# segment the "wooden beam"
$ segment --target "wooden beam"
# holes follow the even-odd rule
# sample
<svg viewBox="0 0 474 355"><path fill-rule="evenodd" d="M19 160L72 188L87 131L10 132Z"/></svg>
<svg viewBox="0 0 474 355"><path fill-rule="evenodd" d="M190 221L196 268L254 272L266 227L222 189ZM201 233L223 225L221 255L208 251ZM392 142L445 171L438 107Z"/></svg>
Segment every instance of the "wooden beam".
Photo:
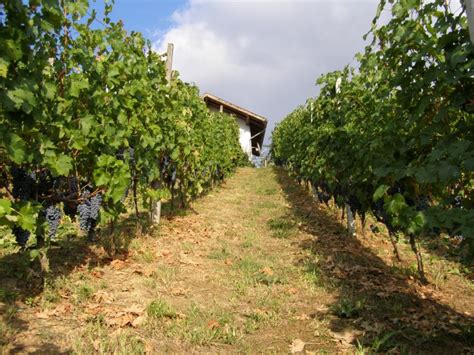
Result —
<svg viewBox="0 0 474 355"><path fill-rule="evenodd" d="M472 43L474 43L474 0L465 0L466 9L466 13L468 22L469 32L470 38Z"/></svg>

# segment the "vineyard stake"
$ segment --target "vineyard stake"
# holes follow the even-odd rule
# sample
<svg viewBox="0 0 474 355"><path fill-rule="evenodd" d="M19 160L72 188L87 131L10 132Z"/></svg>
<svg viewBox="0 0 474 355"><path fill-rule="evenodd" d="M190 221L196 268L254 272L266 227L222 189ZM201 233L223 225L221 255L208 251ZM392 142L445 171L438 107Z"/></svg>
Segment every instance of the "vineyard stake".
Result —
<svg viewBox="0 0 474 355"><path fill-rule="evenodd" d="M172 43L168 43L167 47L166 62L166 73L167 85L170 86L172 78L172 70L173 54L174 46ZM160 225L161 209L161 199L156 199L158 200L153 199L151 204L152 214L152 225Z"/></svg>

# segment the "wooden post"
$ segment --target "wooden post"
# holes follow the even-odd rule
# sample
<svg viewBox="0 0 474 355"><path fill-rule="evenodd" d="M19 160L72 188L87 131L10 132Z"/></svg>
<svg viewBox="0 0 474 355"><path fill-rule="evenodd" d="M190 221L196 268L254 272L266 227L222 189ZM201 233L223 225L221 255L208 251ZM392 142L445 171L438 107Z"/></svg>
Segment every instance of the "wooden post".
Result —
<svg viewBox="0 0 474 355"><path fill-rule="evenodd" d="M470 38L472 43L474 43L474 0L465 0L466 9L466 13L468 22L469 32Z"/></svg>
<svg viewBox="0 0 474 355"><path fill-rule="evenodd" d="M172 43L168 43L167 47L166 62L166 77L168 85L171 85L172 75L172 68L173 56L174 46ZM151 219L153 225L159 225L161 216L161 200L155 200L153 199L151 203Z"/></svg>
<svg viewBox="0 0 474 355"><path fill-rule="evenodd" d="M170 85L172 77L172 67L173 57L174 45L171 43L170 42L167 46L166 63L166 78L168 82L168 85Z"/></svg>
<svg viewBox="0 0 474 355"><path fill-rule="evenodd" d="M351 236L355 236L356 235L355 230L355 221L354 216L349 205L347 204L345 204L347 219L347 229L348 231Z"/></svg>

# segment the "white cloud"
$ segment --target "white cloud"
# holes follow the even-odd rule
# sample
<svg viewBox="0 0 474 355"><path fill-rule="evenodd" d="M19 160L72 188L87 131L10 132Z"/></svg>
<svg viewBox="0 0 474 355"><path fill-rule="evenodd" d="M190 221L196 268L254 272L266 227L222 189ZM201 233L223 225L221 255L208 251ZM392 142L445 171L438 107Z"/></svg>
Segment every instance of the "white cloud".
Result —
<svg viewBox="0 0 474 355"><path fill-rule="evenodd" d="M267 142L274 124L311 96L316 95L315 80L323 73L341 68L353 60L354 54L364 48L363 35L368 31L377 6L377 0L353 1L344 0L308 1L271 1L191 0L184 9L173 15L174 26L153 45L159 52L164 52L167 42L175 44L174 69L179 70L183 79L197 84L203 92L209 92L264 116L269 119L266 137Z"/></svg>

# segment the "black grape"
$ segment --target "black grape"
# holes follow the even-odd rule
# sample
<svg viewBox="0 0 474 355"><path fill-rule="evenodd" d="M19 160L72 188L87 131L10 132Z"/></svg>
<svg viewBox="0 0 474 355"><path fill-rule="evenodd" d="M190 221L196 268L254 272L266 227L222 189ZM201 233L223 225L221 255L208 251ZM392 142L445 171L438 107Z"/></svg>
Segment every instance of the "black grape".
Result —
<svg viewBox="0 0 474 355"><path fill-rule="evenodd" d="M70 218L74 218L77 214L78 207L77 203L71 202L66 202L68 203L64 203L64 208L63 208L65 215L69 216Z"/></svg>
<svg viewBox="0 0 474 355"><path fill-rule="evenodd" d="M31 198L34 189L36 176L34 173L29 174L24 170L20 168L13 167L11 172L13 180L13 186L12 193L14 197L19 199L23 201Z"/></svg>
<svg viewBox="0 0 474 355"><path fill-rule="evenodd" d="M30 235L30 232L18 226L16 226L12 229L12 233L14 234L16 241L21 247L21 248L25 248L26 245Z"/></svg>
<svg viewBox="0 0 474 355"><path fill-rule="evenodd" d="M61 210L56 206L51 205L46 208L45 216L47 224L48 224L48 237L52 239L54 239L56 235L60 223L61 217Z"/></svg>
<svg viewBox="0 0 474 355"><path fill-rule="evenodd" d="M163 159L161 166L161 170L162 174L164 174L169 164L169 157L167 156L166 155Z"/></svg>
<svg viewBox="0 0 474 355"><path fill-rule="evenodd" d="M115 155L118 160L124 160L124 148L120 148L116 153L116 155Z"/></svg>
<svg viewBox="0 0 474 355"><path fill-rule="evenodd" d="M136 163L135 156L135 151L133 147L129 147L129 155L130 163L133 167Z"/></svg>
<svg viewBox="0 0 474 355"><path fill-rule="evenodd" d="M455 196L454 200L453 205L455 208L462 208L462 197L460 196Z"/></svg>
<svg viewBox="0 0 474 355"><path fill-rule="evenodd" d="M83 203L79 204L77 209L79 214L79 221L81 230L87 233L89 239L92 240L94 237L95 229L99 215L100 209L101 204L103 199L101 194L97 194L89 198L87 197L89 193L87 192L85 196L86 198Z"/></svg>
<svg viewBox="0 0 474 355"><path fill-rule="evenodd" d="M121 196L120 202L123 203L128 196L131 185L131 183L129 183L126 188L122 197Z"/></svg>
<svg viewBox="0 0 474 355"><path fill-rule="evenodd" d="M423 211L428 209L431 205L430 199L429 198L425 196L421 196L417 202L416 205L416 210L419 211Z"/></svg>
<svg viewBox="0 0 474 355"><path fill-rule="evenodd" d="M90 218L94 219L92 220L96 220L98 219L101 205L103 199L101 194L97 194L91 198L90 201Z"/></svg>
<svg viewBox="0 0 474 355"><path fill-rule="evenodd" d="M79 215L79 219L80 229L86 232L90 231L90 204L89 200L87 200L77 206L77 211Z"/></svg>
<svg viewBox="0 0 474 355"><path fill-rule="evenodd" d="M330 194L325 191L319 191L318 189L317 193L318 199L320 203L323 203L328 204L331 198Z"/></svg>

